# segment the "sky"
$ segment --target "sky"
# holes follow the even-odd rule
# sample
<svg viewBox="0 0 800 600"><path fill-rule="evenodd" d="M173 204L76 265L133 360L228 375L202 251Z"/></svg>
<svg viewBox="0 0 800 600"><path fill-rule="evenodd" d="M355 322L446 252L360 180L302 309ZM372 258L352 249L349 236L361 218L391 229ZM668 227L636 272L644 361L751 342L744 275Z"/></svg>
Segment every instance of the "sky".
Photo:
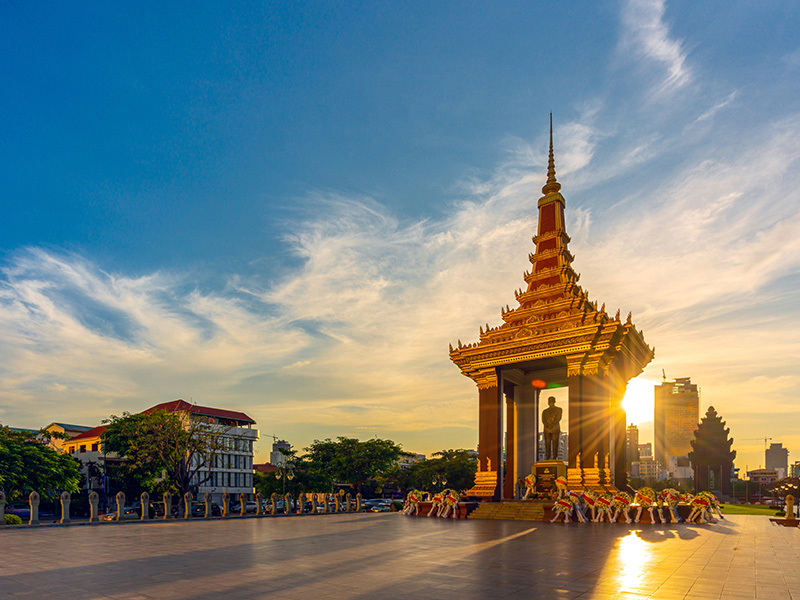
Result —
<svg viewBox="0 0 800 600"><path fill-rule="evenodd" d="M313 2L69 4L10 3L0 8L0 115L0 423L36 429L54 421L89 425L176 398L249 413L261 431L257 460L267 460L273 434L300 448L325 437L389 438L420 454L477 445L477 389L449 360L448 343L478 341L479 326L500 324L500 310L523 284L546 168L549 112L553 113L556 163L580 285L609 312L629 313L657 354L635 385L642 404L662 378L689 377L701 388L701 413L712 404L730 427L740 469L763 466L765 436L789 448L791 461L800 460L800 301L800 37L800 4L791 1L710 3L629 0L579 3L494 2ZM642 438L650 439L653 424L643 415Z"/></svg>

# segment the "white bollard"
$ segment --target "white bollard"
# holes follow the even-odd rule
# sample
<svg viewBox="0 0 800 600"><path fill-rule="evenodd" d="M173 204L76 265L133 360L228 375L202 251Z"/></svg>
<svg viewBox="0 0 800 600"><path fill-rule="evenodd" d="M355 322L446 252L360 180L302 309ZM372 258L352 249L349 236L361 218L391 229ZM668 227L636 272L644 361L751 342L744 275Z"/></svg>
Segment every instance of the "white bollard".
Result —
<svg viewBox="0 0 800 600"><path fill-rule="evenodd" d="M60 495L60 499L62 514L60 522L63 525L70 525L70 509L71 497L70 493L65 491Z"/></svg>

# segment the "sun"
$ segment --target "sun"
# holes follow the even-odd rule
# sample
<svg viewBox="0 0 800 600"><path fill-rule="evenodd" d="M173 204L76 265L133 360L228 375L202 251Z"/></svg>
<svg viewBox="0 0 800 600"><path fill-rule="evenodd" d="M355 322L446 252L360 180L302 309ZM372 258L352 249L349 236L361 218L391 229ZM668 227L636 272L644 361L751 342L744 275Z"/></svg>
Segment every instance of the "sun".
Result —
<svg viewBox="0 0 800 600"><path fill-rule="evenodd" d="M658 383L645 379L636 378L632 380L628 383L625 395L622 404L626 414L627 422L638 425L645 422L652 421L654 416L654 388Z"/></svg>

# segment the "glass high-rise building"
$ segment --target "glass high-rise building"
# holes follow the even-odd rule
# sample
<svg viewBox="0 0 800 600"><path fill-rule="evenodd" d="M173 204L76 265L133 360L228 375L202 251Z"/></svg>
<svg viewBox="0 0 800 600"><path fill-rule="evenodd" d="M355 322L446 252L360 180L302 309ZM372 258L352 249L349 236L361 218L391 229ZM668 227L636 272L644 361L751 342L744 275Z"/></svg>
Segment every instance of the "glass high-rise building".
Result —
<svg viewBox="0 0 800 600"><path fill-rule="evenodd" d="M678 456L687 455L692 450L691 443L700 420L699 413L699 393L698 386L691 383L691 378L687 377L664 382L655 388L654 435L655 449L655 460L664 465L668 464L667 456Z"/></svg>

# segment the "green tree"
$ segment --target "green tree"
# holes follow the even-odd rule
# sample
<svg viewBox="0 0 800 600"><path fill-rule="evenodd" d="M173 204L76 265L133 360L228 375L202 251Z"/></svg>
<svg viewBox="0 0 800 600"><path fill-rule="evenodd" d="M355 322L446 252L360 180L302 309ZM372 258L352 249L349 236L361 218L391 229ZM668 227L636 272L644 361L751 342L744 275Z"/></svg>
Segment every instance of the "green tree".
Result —
<svg viewBox="0 0 800 600"><path fill-rule="evenodd" d="M311 471L328 483L347 483L360 492L363 485L372 479L390 470L401 454L402 448L390 440L375 438L362 442L355 438L338 437L336 442L330 439L316 440L306 450L307 454L303 457L308 463Z"/></svg>
<svg viewBox="0 0 800 600"><path fill-rule="evenodd" d="M224 448L226 435L230 428L185 413L157 410L152 412L135 414L123 413L122 417L112 416L107 422L108 426L103 435L103 443L106 451L125 458L116 469L116 475L129 487L137 485L148 491L166 488L183 496L192 486L204 483L210 478L210 467Z"/></svg>
<svg viewBox="0 0 800 600"><path fill-rule="evenodd" d="M433 458L419 461L407 468L408 474L404 481L412 487L425 490L437 490L447 487L462 492L472 487L477 469L477 459L464 449L450 449L433 453Z"/></svg>
<svg viewBox="0 0 800 600"><path fill-rule="evenodd" d="M0 427L0 488L6 492L9 501L24 499L31 491L36 491L44 498L54 499L62 491L73 493L79 491L80 471L80 463L72 456L60 453L41 442L49 436L47 432L39 432L35 438L29 434L13 431L6 427Z"/></svg>
<svg viewBox="0 0 800 600"><path fill-rule="evenodd" d="M278 470L264 474L256 472L254 476L254 487L256 491L262 493L266 499L273 493L282 494L284 489L296 498L299 492L329 492L331 487L331 479L321 469L317 469L304 457L298 457L295 450L288 452L280 448L280 451L287 455L286 468L284 472L291 470L293 476L291 480L276 477Z"/></svg>
<svg viewBox="0 0 800 600"><path fill-rule="evenodd" d="M729 437L730 429L725 427L725 423L711 405L694 433L695 437L691 442L692 450L688 455L694 471L695 491L709 490L711 474L722 493L729 494L731 490L730 475L736 455L736 451L732 450L733 439Z"/></svg>

